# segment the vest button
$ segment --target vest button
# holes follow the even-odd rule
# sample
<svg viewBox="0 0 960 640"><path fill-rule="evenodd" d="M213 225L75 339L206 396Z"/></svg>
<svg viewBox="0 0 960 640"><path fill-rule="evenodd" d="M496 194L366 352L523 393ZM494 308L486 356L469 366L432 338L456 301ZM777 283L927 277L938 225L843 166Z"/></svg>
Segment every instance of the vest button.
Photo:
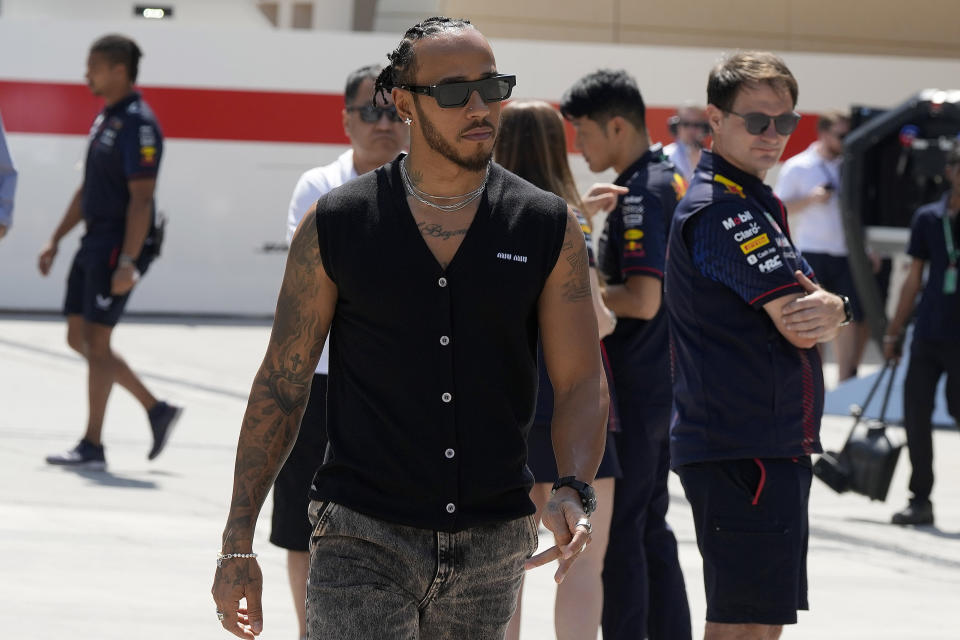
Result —
<svg viewBox="0 0 960 640"><path fill-rule="evenodd" d="M449 345L450 341L449 337L444 335L440 337L440 344L444 346L445 346Z"/></svg>
<svg viewBox="0 0 960 640"><path fill-rule="evenodd" d="M455 456L455 452L453 448L448 448L445 452L444 454L447 459L451 459Z"/></svg>
<svg viewBox="0 0 960 640"><path fill-rule="evenodd" d="M442 288L447 286L447 279L444 277L440 277L438 281L438 285Z"/></svg>
<svg viewBox="0 0 960 640"><path fill-rule="evenodd" d="M453 514L456 510L456 506L452 503L448 503L446 506L446 510L449 514Z"/></svg>
<svg viewBox="0 0 960 640"><path fill-rule="evenodd" d="M452 396L450 393L446 392L442 394L441 398L444 403L448 403L452 401Z"/></svg>

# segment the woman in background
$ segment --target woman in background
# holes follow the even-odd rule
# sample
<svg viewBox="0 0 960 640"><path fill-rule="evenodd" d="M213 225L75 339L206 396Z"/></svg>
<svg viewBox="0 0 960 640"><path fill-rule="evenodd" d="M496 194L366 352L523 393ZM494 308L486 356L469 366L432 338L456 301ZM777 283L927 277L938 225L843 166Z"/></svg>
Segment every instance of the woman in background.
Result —
<svg viewBox="0 0 960 640"><path fill-rule="evenodd" d="M577 215L586 236L590 265L592 296L601 338L613 331L615 318L602 302L587 221L579 211L582 207L567 159L566 141L562 118L552 106L543 101L514 101L504 107L500 121L500 132L494 148L495 160L505 168L540 188L562 197ZM591 548L578 559L557 589L554 618L557 638L563 640L596 639L603 605L602 571L611 522L615 478L621 474L612 439L608 433L606 449L593 485L597 498L597 510L591 515L592 533ZM536 417L528 439L528 464L537 482L529 494L537 509L535 517L540 522L542 511L549 499L552 485L558 478L550 432L553 410L553 392L541 353L539 357L539 383ZM519 639L521 590L516 611L505 636L507 640ZM611 429L615 428L615 399L611 397Z"/></svg>

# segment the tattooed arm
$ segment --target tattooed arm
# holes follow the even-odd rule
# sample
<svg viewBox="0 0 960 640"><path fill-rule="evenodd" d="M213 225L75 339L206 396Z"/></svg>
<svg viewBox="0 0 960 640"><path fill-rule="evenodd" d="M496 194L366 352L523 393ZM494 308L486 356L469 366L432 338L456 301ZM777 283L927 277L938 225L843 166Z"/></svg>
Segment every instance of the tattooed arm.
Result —
<svg viewBox="0 0 960 640"><path fill-rule="evenodd" d="M592 482L603 453L608 409L608 393L601 361L597 322L594 312L587 255L583 232L574 214L568 212L564 241L557 263L548 278L540 298L538 314L545 361L555 395L554 411L551 430L559 477L571 476L588 483ZM543 522L554 534L557 546L530 560L528 569L562 557L556 579L561 580L589 537L585 529L576 527L577 520L584 515L579 493L565 486L553 495L544 512Z"/></svg>
<svg viewBox="0 0 960 640"><path fill-rule="evenodd" d="M222 541L222 553L250 553L258 514L278 472L295 441L315 370L332 320L337 296L336 286L325 273L320 257L315 222L315 210L311 209L304 217L292 240L275 315L274 324L265 356L254 380L240 432L235 465L233 494L228 518ZM262 576L256 560L243 558L226 559L217 570L212 591L218 610L224 613L223 626L238 637L251 638L262 630L261 590ZM246 598L246 608L239 607L241 598Z"/></svg>

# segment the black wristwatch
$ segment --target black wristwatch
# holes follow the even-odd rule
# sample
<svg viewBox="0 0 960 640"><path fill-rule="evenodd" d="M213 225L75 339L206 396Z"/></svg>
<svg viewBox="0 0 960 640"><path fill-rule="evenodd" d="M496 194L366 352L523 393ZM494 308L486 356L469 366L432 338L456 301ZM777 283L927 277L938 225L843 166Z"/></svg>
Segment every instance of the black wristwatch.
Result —
<svg viewBox="0 0 960 640"><path fill-rule="evenodd" d="M841 327L849 325L854 319L852 307L850 300L847 296L838 294L841 299L842 299L844 312L845 316L844 320L840 325Z"/></svg>
<svg viewBox="0 0 960 640"><path fill-rule="evenodd" d="M567 476L559 478L554 484L550 494L555 494L559 488L566 486L570 487L577 491L580 496L584 512L588 516L596 510L597 504L596 494L592 486L585 482L577 480L574 476Z"/></svg>

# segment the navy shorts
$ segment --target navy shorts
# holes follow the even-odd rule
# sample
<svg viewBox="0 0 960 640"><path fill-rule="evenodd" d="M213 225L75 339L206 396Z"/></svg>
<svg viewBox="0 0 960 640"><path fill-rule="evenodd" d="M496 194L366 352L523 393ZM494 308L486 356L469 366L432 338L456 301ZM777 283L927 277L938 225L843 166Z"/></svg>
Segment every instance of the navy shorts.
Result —
<svg viewBox="0 0 960 640"><path fill-rule="evenodd" d="M698 546L702 555L707 608L706 621L719 623L780 625L797 623L797 610L808 610L806 560L808 541L808 505L812 471L809 456L797 459L750 459L701 462L680 466L677 471L693 511Z"/></svg>
<svg viewBox="0 0 960 640"><path fill-rule="evenodd" d="M531 428L528 438L528 457L527 464L534 476L537 483L548 483L553 484L558 478L555 455L553 449L549 425L535 423ZM597 479L610 477L617 478L622 476L621 468L612 434L608 430L604 453L596 475Z"/></svg>
<svg viewBox="0 0 960 640"><path fill-rule="evenodd" d="M119 322L131 293L119 296L111 295L111 280L117 265L120 247L106 248L81 247L74 258L68 278L63 311L64 315L82 315L85 321L113 327ZM136 263L137 270L143 275L152 261L152 256L144 252Z"/></svg>
<svg viewBox="0 0 960 640"><path fill-rule="evenodd" d="M849 297L855 322L860 322L863 318L848 258L844 256L836 256L828 254L809 252L801 253L815 273L818 281L827 291Z"/></svg>
<svg viewBox="0 0 960 640"><path fill-rule="evenodd" d="M323 461L327 444L326 413L327 375L315 374L313 380L309 397L296 442L274 483L271 540L274 545L290 550L307 552L309 548L311 525L308 518L309 492L314 474Z"/></svg>

